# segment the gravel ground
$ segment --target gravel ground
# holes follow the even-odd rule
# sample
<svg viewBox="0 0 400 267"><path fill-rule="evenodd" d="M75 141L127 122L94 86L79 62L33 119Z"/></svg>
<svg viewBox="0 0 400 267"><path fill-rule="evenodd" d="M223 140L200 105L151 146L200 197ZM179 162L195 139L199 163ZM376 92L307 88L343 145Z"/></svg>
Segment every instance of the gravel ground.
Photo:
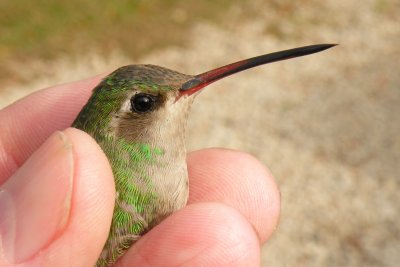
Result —
<svg viewBox="0 0 400 267"><path fill-rule="evenodd" d="M214 146L238 149L251 153L269 166L276 178L282 192L282 212L280 225L272 239L263 249L263 266L397 266L400 261L400 176L400 104L400 64L398 58L400 51L400 28L399 24L400 4L396 1L363 1L361 7L359 0L318 2L308 0L304 7L294 6L288 1L254 1L245 10L239 7L228 10L225 22L215 26L201 21L194 26L186 47L171 47L136 60L136 63L153 63L189 73L198 73L237 60L273 51L316 43L335 42L341 46L309 57L273 64L242 73L212 85L200 95L194 104L189 122L188 145L190 150ZM0 107L5 105L37 88L90 76L133 61L117 51L113 56L105 58L97 54L86 56L77 63L61 58L50 66L54 71L50 77L40 77L30 85L10 87L1 92ZM41 63L32 66L40 69Z"/></svg>

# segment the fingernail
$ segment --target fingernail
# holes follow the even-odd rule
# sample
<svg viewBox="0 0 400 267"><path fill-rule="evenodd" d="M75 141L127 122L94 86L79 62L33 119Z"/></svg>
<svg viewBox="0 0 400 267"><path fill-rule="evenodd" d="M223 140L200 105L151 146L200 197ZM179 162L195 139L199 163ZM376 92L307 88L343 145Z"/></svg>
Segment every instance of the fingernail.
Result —
<svg viewBox="0 0 400 267"><path fill-rule="evenodd" d="M62 231L65 227L70 213L73 182L73 158L72 145L65 134L61 132L55 132L0 189L0 240L5 258L11 263L21 263L31 258L51 243Z"/></svg>

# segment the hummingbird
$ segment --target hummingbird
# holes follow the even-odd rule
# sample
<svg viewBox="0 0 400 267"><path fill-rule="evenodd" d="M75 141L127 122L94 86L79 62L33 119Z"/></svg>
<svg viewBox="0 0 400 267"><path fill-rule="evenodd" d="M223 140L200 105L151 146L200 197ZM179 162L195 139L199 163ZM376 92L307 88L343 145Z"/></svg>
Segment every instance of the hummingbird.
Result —
<svg viewBox="0 0 400 267"><path fill-rule="evenodd" d="M116 191L115 204L109 234L103 249L96 263L96 267L112 266L138 239L173 212L185 206L189 192L186 159L185 134L186 123L190 107L196 95L206 86L218 80L241 71L272 62L313 54L335 46L335 44L318 44L281 51L254 57L211 70L198 75L189 75L154 65L129 65L121 67L107 76L94 88L91 96L71 126L89 133L100 146L108 159L114 176Z"/></svg>

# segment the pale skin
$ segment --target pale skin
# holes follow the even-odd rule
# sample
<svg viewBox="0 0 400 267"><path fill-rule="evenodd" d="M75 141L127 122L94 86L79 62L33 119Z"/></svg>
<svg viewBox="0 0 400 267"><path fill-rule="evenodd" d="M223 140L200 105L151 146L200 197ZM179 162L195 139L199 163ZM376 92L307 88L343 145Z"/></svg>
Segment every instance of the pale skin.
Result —
<svg viewBox="0 0 400 267"><path fill-rule="evenodd" d="M106 157L93 139L82 131L68 127L86 102L93 87L100 82L101 76L85 80L47 88L22 99L0 111L0 266L77 266L90 267L94 265L106 240L111 221L115 195L112 173ZM188 164L190 192L188 205L165 220L145 235L117 262L115 266L260 266L260 246L266 242L277 227L280 204L278 189L269 171L255 158L242 152L222 149L207 149L188 153Z"/></svg>

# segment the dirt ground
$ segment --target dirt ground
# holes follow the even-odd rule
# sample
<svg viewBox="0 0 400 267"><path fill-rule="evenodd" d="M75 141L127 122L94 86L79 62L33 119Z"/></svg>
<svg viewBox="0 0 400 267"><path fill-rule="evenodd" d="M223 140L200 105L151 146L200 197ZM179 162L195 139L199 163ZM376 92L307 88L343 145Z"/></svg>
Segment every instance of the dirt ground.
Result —
<svg viewBox="0 0 400 267"><path fill-rule="evenodd" d="M136 63L151 63L194 74L237 60L269 52L316 43L340 43L338 47L307 57L260 67L237 75L212 85L199 96L193 107L188 129L188 150L214 146L238 149L253 154L268 166L276 177L282 196L282 212L280 225L272 239L263 249L263 266L399 266L400 258L400 103L400 19L400 4L394 0L340 1L306 1L305 7L288 5L286 10L282 1L278 9L274 1L252 1L252 6L244 11L240 6L227 10L226 21L220 24L199 22L192 29L185 47L170 47L135 60ZM40 77L28 85L11 87L1 91L0 108L36 89L93 75L113 69L122 64L133 63L119 51L106 58L98 54L88 55L75 62L62 58L51 64L54 71L50 77ZM34 65L40 68L42 63Z"/></svg>

